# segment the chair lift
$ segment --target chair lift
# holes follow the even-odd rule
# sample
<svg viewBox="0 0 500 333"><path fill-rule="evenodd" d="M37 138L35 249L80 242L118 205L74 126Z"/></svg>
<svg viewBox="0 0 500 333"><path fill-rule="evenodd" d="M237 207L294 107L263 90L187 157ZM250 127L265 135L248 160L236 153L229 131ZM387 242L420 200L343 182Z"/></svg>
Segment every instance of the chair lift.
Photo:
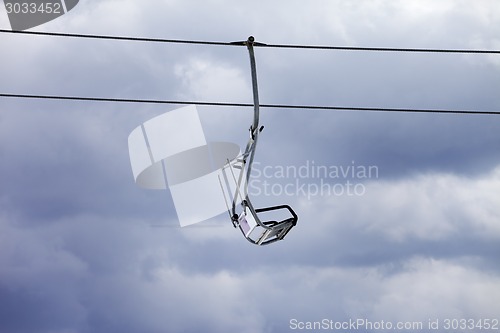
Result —
<svg viewBox="0 0 500 333"><path fill-rule="evenodd" d="M254 37L250 36L247 41L233 43L247 46L250 57L251 72L254 104L254 116L253 123L249 129L250 137L244 153L238 157L226 163L221 170L219 177L219 181L233 226L240 229L247 240L256 245L266 245L283 239L288 233L297 223L298 217L291 207L287 205L282 205L256 209L252 204L248 195L248 183L250 179L252 163L253 163L259 133L263 130L263 126L259 127L259 102L257 80L256 65L253 46L258 44L254 41ZM286 214L284 219L278 219L273 215L274 219L265 221L260 218L264 215L274 214Z"/></svg>

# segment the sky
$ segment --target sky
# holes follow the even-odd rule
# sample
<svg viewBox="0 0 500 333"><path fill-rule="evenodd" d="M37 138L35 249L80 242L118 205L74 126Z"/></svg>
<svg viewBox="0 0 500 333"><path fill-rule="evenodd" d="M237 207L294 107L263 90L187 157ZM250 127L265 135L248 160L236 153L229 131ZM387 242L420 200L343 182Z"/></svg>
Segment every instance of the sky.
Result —
<svg viewBox="0 0 500 333"><path fill-rule="evenodd" d="M301 332L318 321L322 332L353 321L361 325L337 331L352 332L384 331L382 324L423 325L400 331L445 331L455 318L473 325L500 320L500 117L493 115L462 115L280 109L261 109L261 123L266 127L260 135L250 192L254 206L291 205L300 217L297 225L284 240L261 248L246 241L225 214L193 226L180 229L170 192L140 189L134 182L127 147L128 134L143 122L179 107L175 105L108 103L0 98L0 333L181 332ZM158 0L140 1L82 0L70 13L30 30L39 31L231 42L246 40L251 34L262 43L410 48L500 49L500 4L495 0L380 0L254 1L250 2ZM248 52L242 47L166 44L0 34L0 93L252 103L252 96ZM499 55L366 52L255 48L261 103L369 107L500 111L500 59ZM246 143L253 113L250 108L197 106L207 140ZM4 7L0 6L0 29L11 29Z"/></svg>

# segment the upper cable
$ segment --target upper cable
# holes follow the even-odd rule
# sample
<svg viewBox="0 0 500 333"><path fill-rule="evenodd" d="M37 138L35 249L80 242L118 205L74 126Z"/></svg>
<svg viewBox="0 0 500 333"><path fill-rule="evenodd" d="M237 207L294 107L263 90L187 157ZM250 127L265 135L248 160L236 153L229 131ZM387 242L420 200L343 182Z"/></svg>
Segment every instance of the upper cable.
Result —
<svg viewBox="0 0 500 333"><path fill-rule="evenodd" d="M253 47L277 48L300 49L332 50L347 51L393 52L433 53L457 53L480 54L500 54L500 50L461 49L405 48L379 47L336 46L320 45L279 44L267 44L258 42L254 42ZM106 35L88 34L63 33L51 32L29 31L17 31L0 29L0 32L5 33L29 35L49 36L60 37L113 40L126 41L165 43L190 44L222 46L245 46L247 42L226 42L176 39L151 38L143 37L117 36Z"/></svg>

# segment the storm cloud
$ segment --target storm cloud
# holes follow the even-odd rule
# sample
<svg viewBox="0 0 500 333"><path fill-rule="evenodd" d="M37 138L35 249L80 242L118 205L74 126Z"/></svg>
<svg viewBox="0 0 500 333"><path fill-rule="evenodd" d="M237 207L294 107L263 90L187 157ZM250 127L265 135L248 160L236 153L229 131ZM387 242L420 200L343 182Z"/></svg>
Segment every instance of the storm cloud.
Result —
<svg viewBox="0 0 500 333"><path fill-rule="evenodd" d="M262 173L253 178L254 185L275 184L274 191L254 197L257 205L291 204L299 215L298 224L283 241L262 248L251 245L233 227L225 214L192 227L180 228L169 191L148 191L135 186L128 155L127 136L143 122L178 106L38 100L0 98L0 332L288 332L293 322L346 321L362 318L376 322L421 322L425 332L431 319L499 319L500 277L500 121L497 116L268 109L261 110L262 132L256 157L259 169L304 166L376 166L376 177L291 176L269 177ZM88 1L82 1L69 13L35 29L42 31L218 41L242 41L252 35L261 43L349 46L479 49L500 49L500 7L495 0L464 1L320 1L313 4L295 1L237 3L225 1ZM15 93L250 103L252 95L247 51L240 47L200 46L0 34L0 92ZM353 52L256 48L261 103L410 108L500 110L500 58L496 55ZM252 116L251 108L198 106L207 141L227 141L245 145ZM348 183L360 186L361 193L319 191ZM1 9L0 26L9 30L8 17Z"/></svg>

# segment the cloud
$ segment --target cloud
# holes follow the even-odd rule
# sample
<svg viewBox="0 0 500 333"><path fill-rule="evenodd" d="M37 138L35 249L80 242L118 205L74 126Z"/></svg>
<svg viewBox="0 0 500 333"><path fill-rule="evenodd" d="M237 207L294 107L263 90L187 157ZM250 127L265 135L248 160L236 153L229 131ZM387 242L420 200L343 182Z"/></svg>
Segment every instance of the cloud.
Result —
<svg viewBox="0 0 500 333"><path fill-rule="evenodd" d="M389 315L390 320L405 320L410 321L420 317L423 321L427 318L478 318L486 316L494 316L497 306L493 301L496 294L496 286L499 282L498 277L492 276L488 274L453 262L438 260L415 258L408 263L404 272L388 278L383 289L383 294L374 307L373 316ZM484 297L479 297L479 293L490 296Z"/></svg>
<svg viewBox="0 0 500 333"><path fill-rule="evenodd" d="M48 226L22 228L14 219L2 218L2 293L12 313L17 313L15 300L40 316L33 317L32 326L21 326L14 315L4 320L10 331L30 331L34 326L45 330L105 331L109 332L142 330L150 333L158 330L223 332L236 330L247 332L277 332L289 330L290 319L313 321L327 318L336 321L364 318L374 321L426 321L430 318L453 316L478 318L497 311L495 289L499 277L493 270L499 234L495 224L489 217L498 206L491 194L498 186L498 172L474 179L438 174L420 175L411 180L367 183L366 197L317 198L313 201L289 198L303 203L293 205L301 214L299 224L282 243L260 249L249 245L226 220L207 228L149 228L143 219L113 218L85 215L62 219ZM483 243L485 252L476 252L474 244ZM450 253L439 252L451 244L454 250ZM454 247L458 233L461 251ZM57 311L60 321L52 320L53 311ZM454 225L454 214L464 217ZM475 202L474 206L463 205L463 200ZM407 218L402 224L401 214ZM452 217L444 213L453 211Z"/></svg>
<svg viewBox="0 0 500 333"><path fill-rule="evenodd" d="M419 175L401 180L378 180L362 183L366 191L363 195L346 195L336 196L318 195L309 200L305 197L298 198L293 206L301 218L294 234L290 236L288 242L292 243L297 255L295 260L313 265L367 266L390 263L397 264L416 256L427 257L446 260L468 257L475 258L476 263L498 271L495 256L499 235L497 219L499 206L497 193L500 186L497 170L477 178L470 178L447 174L432 173Z"/></svg>
<svg viewBox="0 0 500 333"><path fill-rule="evenodd" d="M299 222L283 242L260 248L250 245L224 214L197 228L179 229L169 192L140 190L134 184L127 152L127 135L138 125L177 106L0 99L0 332L287 332L292 318L303 321L356 319L427 322L431 318L493 318L498 311L499 255L499 126L495 116L429 115L262 109L263 130L256 156L260 166L300 166L312 161L324 166L377 165L379 177L356 180L367 190L360 196L299 194L255 197L255 205L290 204L299 214ZM62 17L43 26L48 31L226 41L244 40L252 34L261 42L275 43L401 47L498 48L498 7L494 1L482 0L473 3L417 1L321 1L313 5L295 1L239 4L223 2L152 1L146 5L124 1L86 1ZM38 93L91 96L251 102L248 54L244 48L235 48L4 35L0 40L2 52L0 91L8 93ZM261 102L268 103L497 110L500 104L497 56L332 52L260 48L256 50ZM207 140L246 143L253 110L247 108L203 107L199 108ZM296 179L267 179L280 186ZM302 182L316 186L321 179L307 177ZM6 16L0 15L0 24L7 28ZM346 179L325 179L329 184Z"/></svg>
<svg viewBox="0 0 500 333"><path fill-rule="evenodd" d="M422 239L435 240L451 237L456 234L464 234L495 239L500 237L500 230L495 218L500 214L498 198L495 194L500 188L500 175L498 167L488 175L474 179L443 174L434 174L420 175L412 179L399 182L377 182L372 186L368 185L366 203L357 213L360 221L366 221L366 227L382 233L397 241L403 241L409 237L414 237ZM384 220L377 217L384 216ZM385 210L382 214L379 209Z"/></svg>
<svg viewBox="0 0 500 333"><path fill-rule="evenodd" d="M242 69L236 68L228 64L222 64L214 60L210 60L201 58L193 58L176 65L174 71L181 85L184 96L189 98L194 98L201 101L224 101L229 97L235 101L248 100L247 96L251 94L250 85L247 81L246 75L243 75Z"/></svg>

